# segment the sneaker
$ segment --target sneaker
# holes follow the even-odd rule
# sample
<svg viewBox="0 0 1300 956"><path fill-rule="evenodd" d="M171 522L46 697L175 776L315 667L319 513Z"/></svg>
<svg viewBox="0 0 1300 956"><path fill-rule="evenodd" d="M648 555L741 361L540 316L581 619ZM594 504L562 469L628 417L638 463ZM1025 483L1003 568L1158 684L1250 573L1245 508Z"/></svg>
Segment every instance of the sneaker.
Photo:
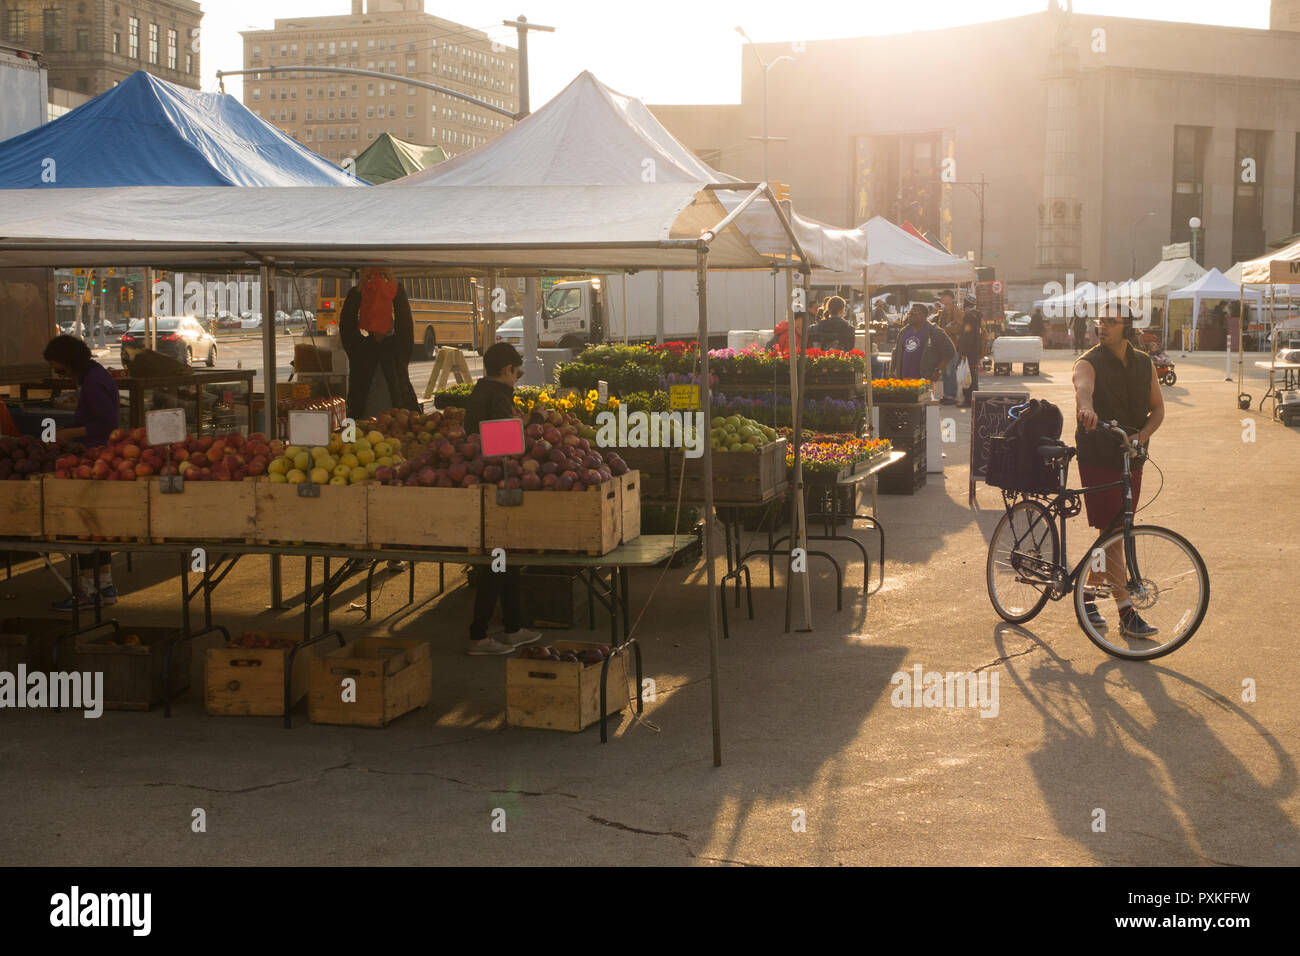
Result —
<svg viewBox="0 0 1300 956"><path fill-rule="evenodd" d="M481 640L468 640L465 652L470 655L505 655L513 653L516 648L512 645L499 642L492 637L486 637Z"/></svg>
<svg viewBox="0 0 1300 956"><path fill-rule="evenodd" d="M102 606L107 606L117 603L119 596L118 591L114 585L110 585L99 589L100 601ZM93 597L91 603L93 604Z"/></svg>
<svg viewBox="0 0 1300 956"><path fill-rule="evenodd" d="M493 633L488 637L515 648L521 647L538 641L543 635L539 632L520 629L513 632L502 631Z"/></svg>
<svg viewBox="0 0 1300 956"><path fill-rule="evenodd" d="M1130 608L1120 614L1121 630L1124 636L1146 639L1150 639L1159 633L1158 629L1146 623L1136 612Z"/></svg>
<svg viewBox="0 0 1300 956"><path fill-rule="evenodd" d="M1105 618L1101 615L1095 602L1089 601L1085 601L1083 606L1085 614L1092 626L1100 631L1106 629L1107 625Z"/></svg>
<svg viewBox="0 0 1300 956"><path fill-rule="evenodd" d="M404 571L406 569L406 565L403 561L391 560L387 562L386 570L391 573L396 573Z"/></svg>
<svg viewBox="0 0 1300 956"><path fill-rule="evenodd" d="M74 594L71 594L59 601L50 603L50 610L70 613L76 610L82 610L93 609L94 605L93 596L83 591L78 591Z"/></svg>

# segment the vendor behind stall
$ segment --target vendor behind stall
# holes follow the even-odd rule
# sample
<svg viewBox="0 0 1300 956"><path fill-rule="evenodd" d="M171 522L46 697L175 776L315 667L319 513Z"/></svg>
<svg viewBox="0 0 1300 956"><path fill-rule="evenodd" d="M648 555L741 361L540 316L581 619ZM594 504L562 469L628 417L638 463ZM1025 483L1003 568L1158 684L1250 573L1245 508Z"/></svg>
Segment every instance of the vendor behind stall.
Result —
<svg viewBox="0 0 1300 956"><path fill-rule="evenodd" d="M390 270L367 266L360 273L358 285L349 291L340 315L339 332L349 362L348 415L358 421L397 407L418 411L420 406L409 378L409 364L414 346L413 320L407 295Z"/></svg>
<svg viewBox="0 0 1300 956"><path fill-rule="evenodd" d="M56 377L74 379L78 384L77 403L72 426L56 431L56 441L81 440L88 449L105 445L113 431L120 426L120 402L117 384L108 371L93 359L91 351L83 341L72 336L60 335L50 341L42 354ZM66 598L51 605L54 610L71 612L76 608L90 608L94 606L94 589L98 587L101 603L106 606L117 602L118 594L111 577L111 554L102 551L99 555L97 582L94 565L86 558L79 559L78 590Z"/></svg>
<svg viewBox="0 0 1300 956"><path fill-rule="evenodd" d="M497 572L480 565L478 570L474 613L466 653L473 655L509 654L519 647L539 640L540 632L521 630L520 565L508 557L506 570ZM523 359L512 345L501 341L488 348L483 357L485 374L475 385L467 401L464 427L467 434L479 433L481 422L517 417L514 402L514 387L522 375ZM502 608L503 629L490 634L486 628L499 600Z"/></svg>

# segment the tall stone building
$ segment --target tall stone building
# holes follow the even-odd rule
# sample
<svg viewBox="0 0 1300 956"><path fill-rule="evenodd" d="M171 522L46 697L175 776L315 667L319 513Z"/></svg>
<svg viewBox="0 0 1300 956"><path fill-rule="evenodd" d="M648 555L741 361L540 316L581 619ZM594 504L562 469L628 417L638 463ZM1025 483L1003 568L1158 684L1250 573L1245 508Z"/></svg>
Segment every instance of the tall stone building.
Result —
<svg viewBox="0 0 1300 956"><path fill-rule="evenodd" d="M1223 270L1300 229L1300 0L1273 0L1269 30L1090 15L1053 0L1038 13L1006 20L887 36L757 45L765 62L787 55L768 75L769 135L786 139L769 145L769 176L789 184L796 209L835 225L857 224L877 214L940 234L955 254L973 253L1008 283L1016 306L1040 296L1045 281L1124 280L1157 262L1162 245L1192 240L1189 219L1199 217L1198 258ZM762 72L753 51L740 46L742 102L732 105L651 107L672 133L720 170L748 179L761 178L763 111Z"/></svg>
<svg viewBox="0 0 1300 956"><path fill-rule="evenodd" d="M176 84L195 89L200 88L199 31L202 14L199 3L189 0L0 0L0 37L18 47L39 51L49 70L49 86L89 96L98 95L140 69Z"/></svg>
<svg viewBox="0 0 1300 956"><path fill-rule="evenodd" d="M352 0L351 14L275 20L274 29L243 32L245 70L265 66L303 65L303 71L245 76L244 103L250 109L310 149L336 163L357 155L384 131L402 140L443 147L452 156L491 139L513 122L507 117L453 97L393 80L357 75L316 72L311 66L349 67L429 82L480 98L512 113L518 109L518 51L491 39L485 32L425 13L423 0Z"/></svg>

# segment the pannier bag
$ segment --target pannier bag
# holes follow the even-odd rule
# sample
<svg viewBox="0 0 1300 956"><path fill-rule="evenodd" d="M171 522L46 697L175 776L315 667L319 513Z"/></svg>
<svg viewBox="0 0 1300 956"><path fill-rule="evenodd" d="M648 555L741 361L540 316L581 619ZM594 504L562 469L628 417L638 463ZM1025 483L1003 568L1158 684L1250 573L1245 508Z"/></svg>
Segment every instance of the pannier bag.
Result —
<svg viewBox="0 0 1300 956"><path fill-rule="evenodd" d="M1064 419L1059 408L1050 402L1034 399L1023 406L1018 418L1012 420L1002 434L991 438L986 480L989 485L1011 491L1041 493L1057 493L1065 490L1070 450L1060 439ZM1060 457L1044 460L1036 450L1043 445L1060 446Z"/></svg>

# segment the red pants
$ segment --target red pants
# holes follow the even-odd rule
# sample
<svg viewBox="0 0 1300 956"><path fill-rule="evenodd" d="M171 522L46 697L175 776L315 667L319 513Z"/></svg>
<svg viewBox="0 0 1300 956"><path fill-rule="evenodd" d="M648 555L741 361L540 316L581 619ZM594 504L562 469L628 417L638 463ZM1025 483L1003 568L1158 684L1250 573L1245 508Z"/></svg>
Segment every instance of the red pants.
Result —
<svg viewBox="0 0 1300 956"><path fill-rule="evenodd" d="M1084 494L1084 502L1089 525L1100 530L1107 529L1124 510L1124 488L1120 486ZM1081 461L1079 467L1080 478L1084 487L1123 481L1123 470L1084 465ZM1134 510L1136 510L1140 496L1142 471L1132 471L1131 478Z"/></svg>

